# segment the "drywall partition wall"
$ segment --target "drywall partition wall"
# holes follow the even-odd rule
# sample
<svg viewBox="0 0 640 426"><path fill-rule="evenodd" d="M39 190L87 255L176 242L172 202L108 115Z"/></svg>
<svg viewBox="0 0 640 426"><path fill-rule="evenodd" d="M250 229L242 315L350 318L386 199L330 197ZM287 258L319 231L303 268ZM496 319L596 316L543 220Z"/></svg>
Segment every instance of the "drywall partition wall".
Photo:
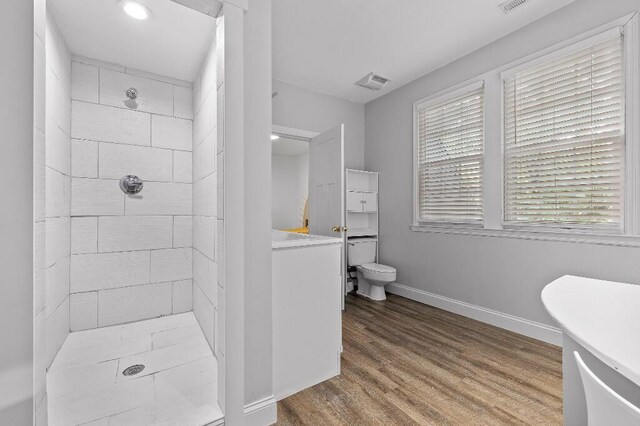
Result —
<svg viewBox="0 0 640 426"><path fill-rule="evenodd" d="M34 218L34 212L44 216L44 210L34 204L44 200L44 192L34 198L34 152L34 147L42 149L44 145L44 53L45 25L44 4L35 1L39 13L34 27L34 1L9 0L0 2L0 50L5 58L11 58L10 64L4 63L0 70L0 80L4 82L3 95L0 99L0 126L3 140L0 146L0 176L3 182L12 182L3 188L4 201L0 207L0 231L3 243L0 247L0 267L3 283L0 287L0 415L0 424L13 425L33 424L34 418L34 384L41 392L44 380L34 381L34 334L44 327L34 328L34 284L43 284L42 280L34 280L34 241ZM38 86L34 92L34 79Z"/></svg>
<svg viewBox="0 0 640 426"><path fill-rule="evenodd" d="M244 88L243 155L244 213L244 324L244 390L245 424L273 424L276 419L276 405L273 393L273 345L271 259L271 218L269 213L271 209L271 149L270 136L272 128L271 47L271 0L249 0L249 9L245 15L244 38ZM230 146L233 142L230 137L226 146ZM233 212L227 211L227 218ZM230 77L231 70L225 74Z"/></svg>
<svg viewBox="0 0 640 426"><path fill-rule="evenodd" d="M215 30L213 27L213 39L202 63L200 71L194 83L193 94L194 127L193 142L193 179L194 183L193 212L193 311L208 342L214 352L216 348L216 326L219 295L223 290L218 285L217 275L218 267L216 261L215 244L217 206L217 163L216 159L217 145L217 64Z"/></svg>
<svg viewBox="0 0 640 426"><path fill-rule="evenodd" d="M226 416L227 412L226 401L226 376L228 368L225 361L225 333L228 326L233 324L226 320L224 281L225 254L224 237L224 177L225 105L224 91L225 61L225 32L224 17L220 17L216 20L215 41L216 69L215 96L216 100L216 137L215 156L217 176L216 195L215 255L218 267L216 281L219 291L215 333L217 337L215 343L215 352L218 364L218 402Z"/></svg>
<svg viewBox="0 0 640 426"><path fill-rule="evenodd" d="M70 314L72 332L189 311L192 307L192 84L85 58L74 58L72 63L71 144L72 201L71 210ZM119 187L119 178L130 174L139 176L144 182L144 189L137 195L125 195ZM131 103L124 93L129 87L138 90L136 104Z"/></svg>
<svg viewBox="0 0 640 426"><path fill-rule="evenodd" d="M545 284L565 274L570 274L626 282L640 282L640 249L600 245L479 236L412 232L412 137L413 101L443 90L611 21L640 8L640 1L634 0L603 2L596 0L583 0L571 4L481 49L367 104L365 113L366 121L365 167L380 172L380 260L398 269L398 283L416 290L402 293L434 302L433 294L548 325L556 326L541 305L540 293ZM499 134L487 136L486 145L500 150ZM494 173L499 183L499 170L487 170ZM496 317L490 310L487 315Z"/></svg>
<svg viewBox="0 0 640 426"><path fill-rule="evenodd" d="M364 105L299 87L273 78L272 91L278 94L272 99L273 113L273 124L296 129L319 132L323 132L341 123L345 124L345 164L346 168L360 169L364 168Z"/></svg>
<svg viewBox="0 0 640 426"><path fill-rule="evenodd" d="M46 101L47 57L46 53L47 23L46 5L45 0L34 2L35 33L34 42L34 80L33 85L35 89L33 114L34 120L33 145L34 149L33 162L33 207L34 229L33 242L34 246L33 265L33 312L34 316L33 337L33 347L34 351L33 360L34 387L33 392L34 402L33 406L37 424L46 423L47 413L46 382L47 358L47 326L45 305L46 295L46 261L45 257L46 239L46 144Z"/></svg>

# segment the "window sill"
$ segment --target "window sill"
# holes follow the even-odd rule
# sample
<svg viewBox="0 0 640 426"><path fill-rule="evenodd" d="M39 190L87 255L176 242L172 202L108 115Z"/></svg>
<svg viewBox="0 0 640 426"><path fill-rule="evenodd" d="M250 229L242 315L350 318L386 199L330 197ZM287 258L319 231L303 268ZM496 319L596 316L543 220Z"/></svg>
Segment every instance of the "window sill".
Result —
<svg viewBox="0 0 640 426"><path fill-rule="evenodd" d="M588 234L572 232L523 230L519 229L489 229L470 226L461 226L422 224L415 224L409 227L414 232L475 236L499 238L507 238L540 241L545 241L564 242L582 244L593 244L609 246L628 247L636 247L640 248L640 236L631 235L609 234Z"/></svg>

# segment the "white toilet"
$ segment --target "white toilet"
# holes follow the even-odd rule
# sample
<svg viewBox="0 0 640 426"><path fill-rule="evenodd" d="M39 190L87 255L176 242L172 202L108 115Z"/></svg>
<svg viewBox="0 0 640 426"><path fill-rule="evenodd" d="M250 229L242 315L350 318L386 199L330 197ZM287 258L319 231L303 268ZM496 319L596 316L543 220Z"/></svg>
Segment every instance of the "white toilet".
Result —
<svg viewBox="0 0 640 426"><path fill-rule="evenodd" d="M396 269L390 266L375 263L377 250L377 239L364 238L360 239L348 239L348 262L349 266L356 266L357 270L358 288L357 293L360 295L376 301L381 301L386 299L386 295L384 290L384 286L393 282L396 280Z"/></svg>

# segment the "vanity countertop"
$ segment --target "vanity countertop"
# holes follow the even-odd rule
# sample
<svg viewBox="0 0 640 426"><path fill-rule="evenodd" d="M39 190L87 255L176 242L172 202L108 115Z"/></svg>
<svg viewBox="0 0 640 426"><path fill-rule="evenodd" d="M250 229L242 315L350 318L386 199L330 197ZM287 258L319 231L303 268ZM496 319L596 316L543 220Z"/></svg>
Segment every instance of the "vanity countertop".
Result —
<svg viewBox="0 0 640 426"><path fill-rule="evenodd" d="M562 326L563 331L606 364L640 386L640 285L629 284L585 278L567 275L555 280L544 288L541 295L543 303L549 313Z"/></svg>
<svg viewBox="0 0 640 426"><path fill-rule="evenodd" d="M303 234L294 233L276 230L272 230L272 249L289 248L311 246L317 245L336 244L342 243L342 238Z"/></svg>

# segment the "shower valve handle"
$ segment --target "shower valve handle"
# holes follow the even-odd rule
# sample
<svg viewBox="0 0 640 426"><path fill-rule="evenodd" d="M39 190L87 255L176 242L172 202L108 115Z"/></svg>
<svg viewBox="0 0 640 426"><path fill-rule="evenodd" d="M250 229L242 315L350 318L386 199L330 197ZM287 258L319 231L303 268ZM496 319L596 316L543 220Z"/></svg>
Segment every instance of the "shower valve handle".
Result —
<svg viewBox="0 0 640 426"><path fill-rule="evenodd" d="M132 175L127 175L122 177L120 181L120 187L122 191L126 194L136 194L140 192L143 188L143 182L138 176Z"/></svg>

